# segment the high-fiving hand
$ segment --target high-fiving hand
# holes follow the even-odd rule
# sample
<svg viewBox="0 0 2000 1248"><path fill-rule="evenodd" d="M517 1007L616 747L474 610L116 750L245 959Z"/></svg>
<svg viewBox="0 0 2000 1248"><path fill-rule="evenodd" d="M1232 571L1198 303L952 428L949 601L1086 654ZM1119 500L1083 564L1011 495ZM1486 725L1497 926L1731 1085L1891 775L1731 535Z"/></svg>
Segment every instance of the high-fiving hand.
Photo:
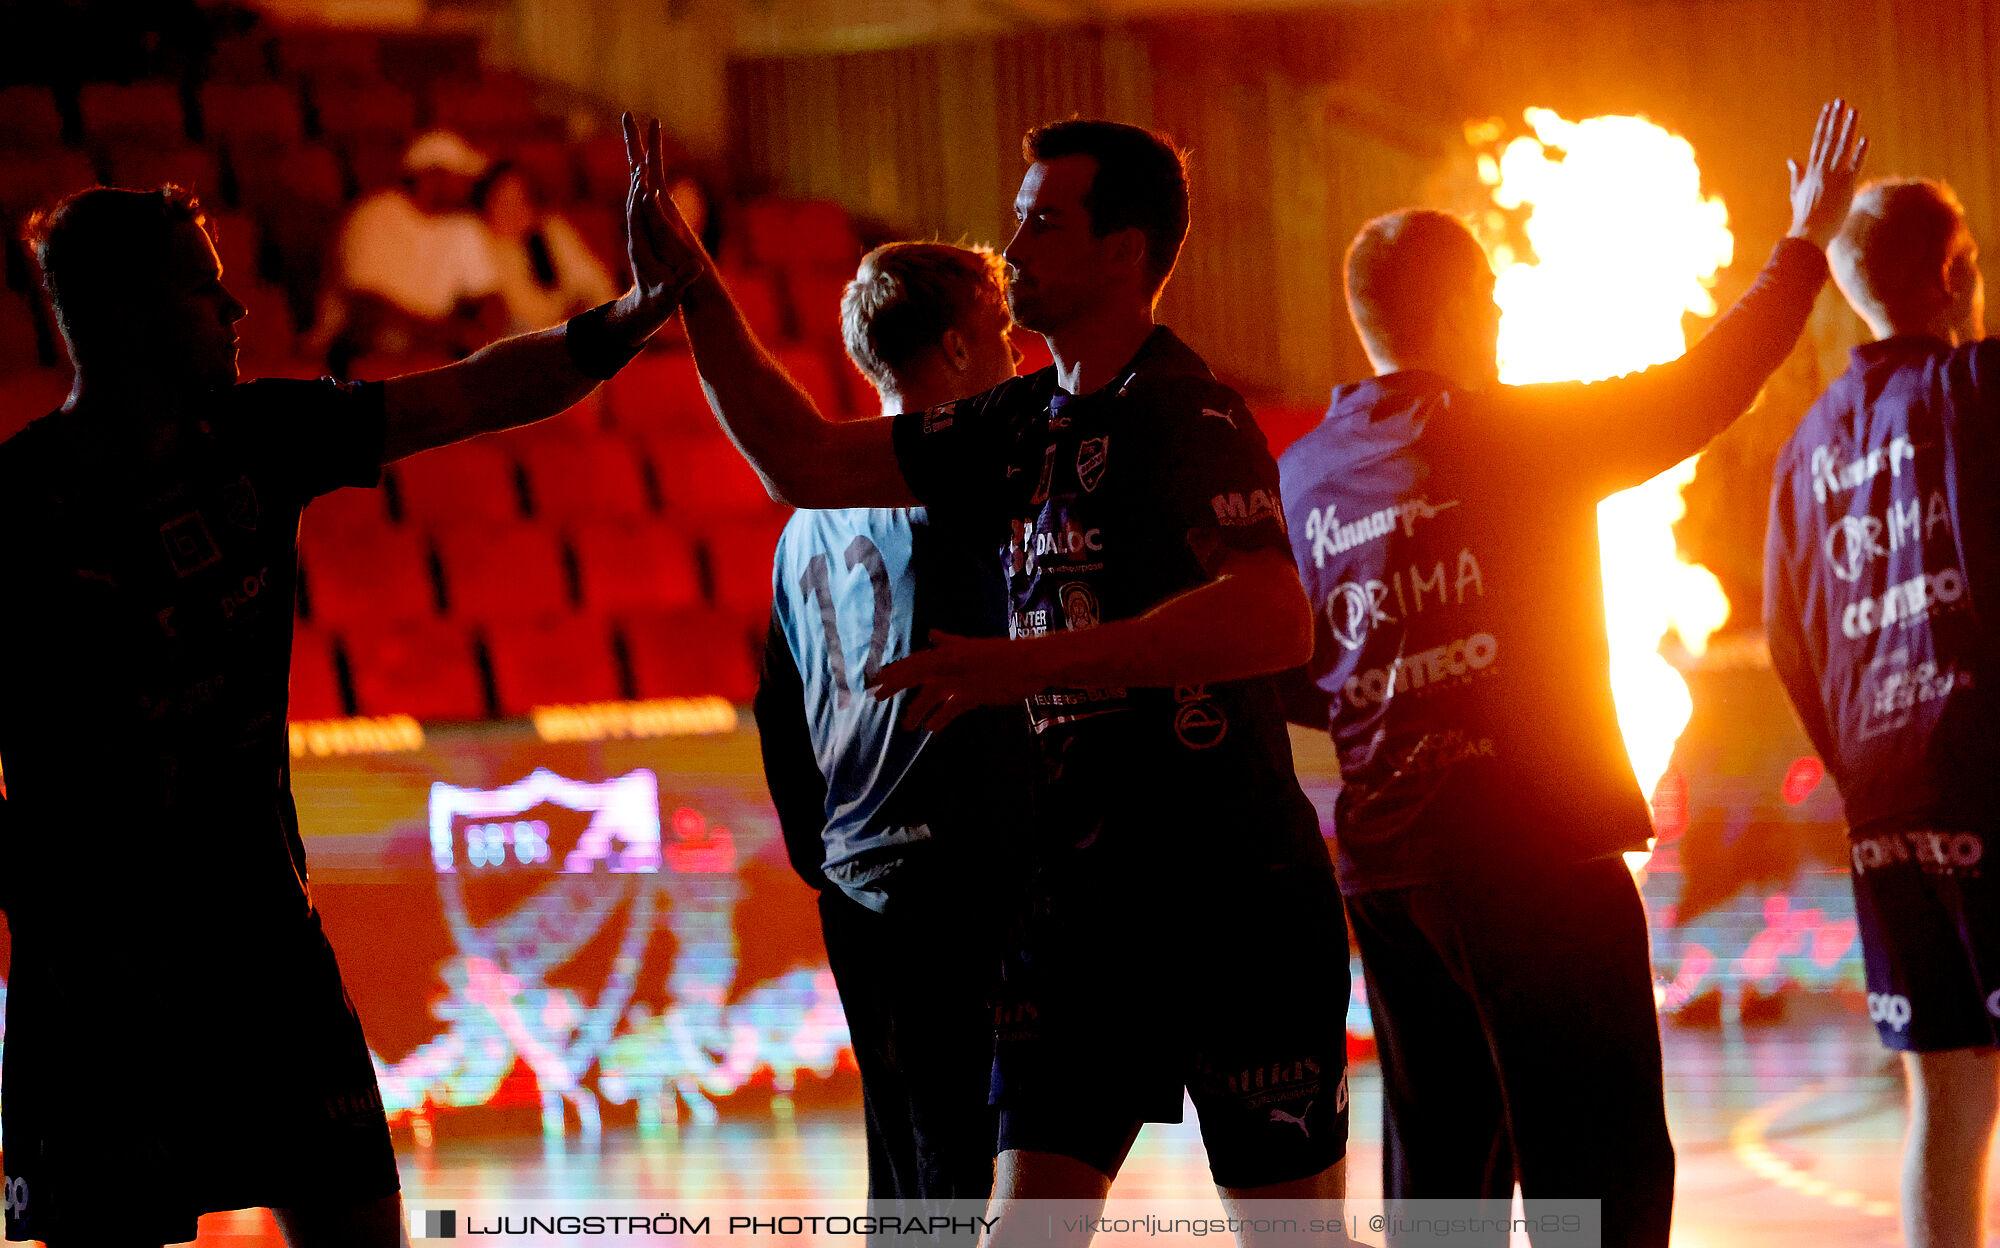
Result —
<svg viewBox="0 0 2000 1248"><path fill-rule="evenodd" d="M677 309L686 290L710 266L710 258L666 191L663 163L661 127L656 119L649 124L643 137L638 121L628 111L621 118L631 177L626 208L628 252L639 302L663 321Z"/></svg>
<svg viewBox="0 0 2000 1248"><path fill-rule="evenodd" d="M1869 141L1857 132L1858 112L1839 98L1821 108L1804 170L1794 160L1787 159L1793 217L1790 236L1810 240L1823 249L1836 237L1848 213Z"/></svg>

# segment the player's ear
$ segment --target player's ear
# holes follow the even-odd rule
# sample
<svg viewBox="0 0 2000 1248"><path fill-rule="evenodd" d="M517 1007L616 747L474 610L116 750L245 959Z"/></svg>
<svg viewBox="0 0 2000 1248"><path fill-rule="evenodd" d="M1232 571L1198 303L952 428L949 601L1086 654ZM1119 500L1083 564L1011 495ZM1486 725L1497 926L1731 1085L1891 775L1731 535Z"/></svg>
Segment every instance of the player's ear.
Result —
<svg viewBox="0 0 2000 1248"><path fill-rule="evenodd" d="M1146 260L1146 242L1144 233L1136 227L1129 227L1111 234L1108 239L1112 249L1112 259L1122 267L1129 267L1143 279Z"/></svg>
<svg viewBox="0 0 2000 1248"><path fill-rule="evenodd" d="M969 369L971 362L971 349L965 337L957 328L951 328L944 331L940 338L939 349L947 365L955 372L962 373Z"/></svg>

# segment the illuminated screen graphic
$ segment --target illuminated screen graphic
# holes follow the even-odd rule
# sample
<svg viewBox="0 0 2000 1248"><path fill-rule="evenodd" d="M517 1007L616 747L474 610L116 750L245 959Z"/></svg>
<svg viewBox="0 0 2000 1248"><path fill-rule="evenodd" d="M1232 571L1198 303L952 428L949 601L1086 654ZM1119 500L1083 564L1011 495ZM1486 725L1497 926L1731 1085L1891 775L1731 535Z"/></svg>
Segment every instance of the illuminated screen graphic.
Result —
<svg viewBox="0 0 2000 1248"><path fill-rule="evenodd" d="M823 953L813 893L792 875L763 782L754 730L662 739L550 743L523 724L424 728L418 748L379 754L298 757L294 778L317 902L373 1047L391 1120L424 1142L445 1117L493 1121L499 1130L592 1135L614 1124L654 1129L856 1098L849 1034ZM1786 988L1859 988L1861 977L1838 802L1765 671L1691 676L1696 713L1655 798L1661 843L1644 881L1663 1011L1733 1009ZM1326 819L1339 781L1325 738L1294 733L1301 778ZM1372 1036L1357 969L1349 1027L1364 1058Z"/></svg>

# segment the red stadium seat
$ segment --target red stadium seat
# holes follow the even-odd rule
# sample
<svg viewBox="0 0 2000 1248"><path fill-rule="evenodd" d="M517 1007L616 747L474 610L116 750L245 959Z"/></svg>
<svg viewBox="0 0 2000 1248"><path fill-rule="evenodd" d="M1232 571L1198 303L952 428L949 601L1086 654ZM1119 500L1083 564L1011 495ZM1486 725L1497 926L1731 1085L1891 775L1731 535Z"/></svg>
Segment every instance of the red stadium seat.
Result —
<svg viewBox="0 0 2000 1248"><path fill-rule="evenodd" d="M1053 356L1041 334L1018 327L1010 331L1014 344L1024 357L1016 369L1022 376L1041 370L1053 364Z"/></svg>
<svg viewBox="0 0 2000 1248"><path fill-rule="evenodd" d="M631 272L622 212L594 203L584 203L567 210L565 214L587 246L606 266L617 285L630 281Z"/></svg>
<svg viewBox="0 0 2000 1248"><path fill-rule="evenodd" d="M622 204L629 184L630 171L621 134L614 128L599 133L584 142L575 149L585 197L600 205Z"/></svg>
<svg viewBox="0 0 2000 1248"><path fill-rule="evenodd" d="M552 530L534 525L517 524L498 527L458 528L439 535L437 543L450 615L467 620L494 621L555 614L569 609L569 584L561 542Z"/></svg>
<svg viewBox="0 0 2000 1248"><path fill-rule="evenodd" d="M533 708L550 704L618 700L623 692L611 646L611 633L604 621L594 616L572 614L532 620L512 620L493 623L484 632L491 661L497 701L502 716L522 716Z"/></svg>
<svg viewBox="0 0 2000 1248"><path fill-rule="evenodd" d="M63 123L61 113L49 89L38 85L22 85L0 89L0 147L34 150L59 147L62 141Z"/></svg>
<svg viewBox="0 0 2000 1248"><path fill-rule="evenodd" d="M377 535L391 527L385 489L346 487L317 498L309 504L305 526L319 531L319 537L327 542L351 545L365 545L376 540Z"/></svg>
<svg viewBox="0 0 2000 1248"><path fill-rule="evenodd" d="M637 357L608 382L604 388L614 423L622 428L648 435L668 434L699 435L718 429L702 390L693 356L684 352L648 351Z"/></svg>
<svg viewBox="0 0 2000 1248"><path fill-rule="evenodd" d="M759 616L768 610L772 599L772 561L776 543L787 519L783 514L752 517L708 527L703 538L717 607L729 613Z"/></svg>
<svg viewBox="0 0 2000 1248"><path fill-rule="evenodd" d="M34 310L26 297L12 292L0 291L0 374L32 369L39 370L43 364L40 332Z"/></svg>
<svg viewBox="0 0 2000 1248"><path fill-rule="evenodd" d="M313 628L299 627L294 630L291 664L288 720L295 721L337 718L345 714L329 640L325 634Z"/></svg>
<svg viewBox="0 0 2000 1248"><path fill-rule="evenodd" d="M803 345L778 349L774 355L796 383L813 398L823 416L832 420L840 420L849 415L846 392L839 382L830 365L829 348L821 345Z"/></svg>
<svg viewBox="0 0 2000 1248"><path fill-rule="evenodd" d="M841 305L845 287L855 274L852 265L837 268L821 267L788 269L784 276L798 336L809 342L839 344L842 340Z"/></svg>
<svg viewBox="0 0 2000 1248"><path fill-rule="evenodd" d="M555 207L565 209L578 198L579 184L573 145L563 140L531 140L505 145L502 154L516 163L532 185L539 189Z"/></svg>
<svg viewBox="0 0 2000 1248"><path fill-rule="evenodd" d="M165 147L128 141L106 148L105 163L111 184L138 189L149 189L168 183L173 183L194 191L205 204L221 205L221 180L216 156L204 148L187 146Z"/></svg>
<svg viewBox="0 0 2000 1248"><path fill-rule="evenodd" d="M715 518L769 513L773 506L765 485L733 445L718 429L694 436L649 438L648 449L668 512L700 523Z"/></svg>
<svg viewBox="0 0 2000 1248"><path fill-rule="evenodd" d="M53 369L35 368L0 374L0 439L10 436L33 421L56 410L66 399L73 375L67 367Z"/></svg>
<svg viewBox="0 0 2000 1248"><path fill-rule="evenodd" d="M401 529L382 529L367 533L340 530L333 518L310 506L301 530L302 557L312 618L323 626L421 620L436 616L436 599L428 544L418 535Z"/></svg>
<svg viewBox="0 0 2000 1248"><path fill-rule="evenodd" d="M243 354L254 359L289 358L298 354L298 338L291 321L291 314L284 290L257 281L251 273L243 278L229 277L226 285L248 309L247 315L235 325ZM225 262L225 272L231 271Z"/></svg>
<svg viewBox="0 0 2000 1248"><path fill-rule="evenodd" d="M852 269L861 256L860 246L844 208L835 201L767 198L752 202L745 210L745 225L751 259L757 264L775 268L811 266Z"/></svg>
<svg viewBox="0 0 2000 1248"><path fill-rule="evenodd" d="M469 638L462 624L431 620L344 629L342 639L349 664L358 715L409 714L422 721L464 721L485 718L486 699Z"/></svg>
<svg viewBox="0 0 2000 1248"><path fill-rule="evenodd" d="M124 85L93 83L80 87L79 100L85 135L91 142L118 141L147 142L174 147L188 140L179 86L172 82L150 81Z"/></svg>
<svg viewBox="0 0 2000 1248"><path fill-rule="evenodd" d="M776 284L770 276L753 270L723 268L722 277L753 333L767 345L777 345L785 336L783 304Z"/></svg>
<svg viewBox="0 0 2000 1248"><path fill-rule="evenodd" d="M613 617L697 607L702 593L691 539L685 529L669 522L655 521L629 524L602 521L578 525L571 531L586 607Z"/></svg>
<svg viewBox="0 0 2000 1248"><path fill-rule="evenodd" d="M406 145L418 127L415 101L406 93L386 82L368 83L329 83L316 87L312 95L319 133L331 138L349 139L358 137L389 138Z"/></svg>
<svg viewBox="0 0 2000 1248"><path fill-rule="evenodd" d="M282 73L308 78L317 84L333 81L379 82L383 75L380 35L370 30L320 27L289 30L278 36L275 58Z"/></svg>
<svg viewBox="0 0 2000 1248"><path fill-rule="evenodd" d="M0 153L0 212L11 217L24 217L30 212L51 206L65 195L94 185L99 181L90 160L80 152L64 149L30 154Z"/></svg>
<svg viewBox="0 0 2000 1248"><path fill-rule="evenodd" d="M509 75L497 75L472 82L438 82L433 105L433 118L436 126L468 134L483 130L516 132L537 126L543 119L535 104L535 84L532 80Z"/></svg>
<svg viewBox="0 0 2000 1248"><path fill-rule="evenodd" d="M210 141L253 137L278 144L297 143L304 135L303 115L297 90L292 86L274 83L242 84L211 82L203 88L200 98L203 134Z"/></svg>
<svg viewBox="0 0 2000 1248"><path fill-rule="evenodd" d="M638 519L653 511L640 450L629 438L601 436L579 441L546 440L523 459L535 516L546 524L559 525L588 518Z"/></svg>
<svg viewBox="0 0 2000 1248"><path fill-rule="evenodd" d="M248 34L241 36L218 40L211 49L204 67L208 81L248 85L272 80L273 47L271 38L261 34Z"/></svg>
<svg viewBox="0 0 2000 1248"><path fill-rule="evenodd" d="M757 669L749 634L739 623L714 611L694 611L634 617L623 622L621 629L631 661L637 696L643 699L719 695L739 704L748 703L755 694Z"/></svg>
<svg viewBox="0 0 2000 1248"><path fill-rule="evenodd" d="M262 213L269 225L282 225L286 217L306 205L334 212L344 204L347 191L346 177L339 159L331 150L316 144L299 144L280 149L263 147L252 143L231 150L231 164L236 176L241 204Z"/></svg>
<svg viewBox="0 0 2000 1248"><path fill-rule="evenodd" d="M256 219L246 214L211 211L207 212L207 231L214 244L223 267L224 280L234 290L258 280L260 239Z"/></svg>
<svg viewBox="0 0 2000 1248"><path fill-rule="evenodd" d="M437 530L510 524L521 518L515 463L495 447L474 441L430 451L402 461L393 469L398 478L405 517L413 524Z"/></svg>
<svg viewBox="0 0 2000 1248"><path fill-rule="evenodd" d="M407 136L362 135L343 138L330 135L330 141L339 144L351 176L351 181L361 195L401 185L403 179L402 156L408 144Z"/></svg>

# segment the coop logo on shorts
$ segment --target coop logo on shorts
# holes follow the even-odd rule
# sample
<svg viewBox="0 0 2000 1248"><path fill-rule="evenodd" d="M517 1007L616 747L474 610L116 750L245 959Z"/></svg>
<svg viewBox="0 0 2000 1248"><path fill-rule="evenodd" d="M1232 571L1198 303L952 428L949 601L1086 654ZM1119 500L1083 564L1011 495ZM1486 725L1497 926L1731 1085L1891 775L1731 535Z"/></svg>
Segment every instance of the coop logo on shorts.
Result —
<svg viewBox="0 0 2000 1248"><path fill-rule="evenodd" d="M1910 1001L1906 996L1900 995L1869 993L1867 1000L1870 1020L1879 1024L1886 1023L1892 1030L1901 1031L1908 1027L1912 1014Z"/></svg>
<svg viewBox="0 0 2000 1248"><path fill-rule="evenodd" d="M28 1210L29 1194L29 1186L25 1177L8 1176L4 1181L4 1211L9 1217L18 1218L25 1217Z"/></svg>
<svg viewBox="0 0 2000 1248"><path fill-rule="evenodd" d="M410 1239L445 1239L457 1237L457 1219L455 1210L409 1210Z"/></svg>

